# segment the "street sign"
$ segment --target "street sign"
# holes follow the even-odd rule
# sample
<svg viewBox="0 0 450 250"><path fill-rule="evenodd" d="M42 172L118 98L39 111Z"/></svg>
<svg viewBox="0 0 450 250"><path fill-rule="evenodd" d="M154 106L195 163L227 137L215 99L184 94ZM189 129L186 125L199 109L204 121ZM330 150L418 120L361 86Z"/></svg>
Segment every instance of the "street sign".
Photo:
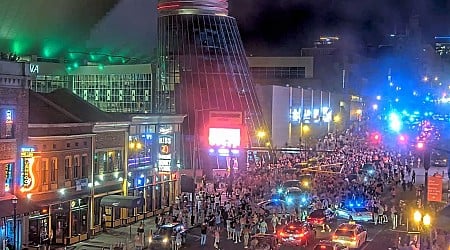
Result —
<svg viewBox="0 0 450 250"><path fill-rule="evenodd" d="M427 200L430 201L441 202L442 200L442 196L443 180L442 176L438 175L434 176L430 176L428 179L428 187Z"/></svg>

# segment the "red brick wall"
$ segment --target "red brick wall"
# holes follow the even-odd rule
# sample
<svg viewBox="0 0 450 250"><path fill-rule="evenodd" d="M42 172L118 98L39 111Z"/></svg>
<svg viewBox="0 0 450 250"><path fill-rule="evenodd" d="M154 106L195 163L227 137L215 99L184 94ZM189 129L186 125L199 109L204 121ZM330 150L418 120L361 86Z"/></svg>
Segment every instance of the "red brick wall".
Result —
<svg viewBox="0 0 450 250"><path fill-rule="evenodd" d="M124 147L125 141L125 132L107 132L103 133L98 133L96 136L96 140L95 145L96 143L96 149L109 148L120 147Z"/></svg>

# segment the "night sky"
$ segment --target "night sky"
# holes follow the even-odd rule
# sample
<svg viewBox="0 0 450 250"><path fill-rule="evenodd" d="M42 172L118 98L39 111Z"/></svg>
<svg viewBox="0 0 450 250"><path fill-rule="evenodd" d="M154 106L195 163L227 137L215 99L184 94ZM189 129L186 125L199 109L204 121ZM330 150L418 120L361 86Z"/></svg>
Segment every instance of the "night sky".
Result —
<svg viewBox="0 0 450 250"><path fill-rule="evenodd" d="M311 46L313 41L320 35L337 35L344 39L347 44L353 44L354 46L375 45L382 43L385 36L391 33L404 31L409 18L413 14L418 14L423 32L423 37L426 42L431 42L435 35L449 35L450 27L450 1L444 0L230 0L230 15L237 19L246 49L249 54L260 55L292 55L299 54L300 48Z"/></svg>

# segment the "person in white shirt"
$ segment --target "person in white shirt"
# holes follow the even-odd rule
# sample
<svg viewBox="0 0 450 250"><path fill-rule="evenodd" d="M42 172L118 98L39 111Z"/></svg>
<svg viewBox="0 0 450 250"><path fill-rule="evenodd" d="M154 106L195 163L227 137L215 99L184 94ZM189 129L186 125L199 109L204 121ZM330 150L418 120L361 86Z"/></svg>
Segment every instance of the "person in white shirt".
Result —
<svg viewBox="0 0 450 250"><path fill-rule="evenodd" d="M279 222L279 219L277 215L275 214L273 214L271 220L273 228L273 232L275 235L276 231L276 228Z"/></svg>

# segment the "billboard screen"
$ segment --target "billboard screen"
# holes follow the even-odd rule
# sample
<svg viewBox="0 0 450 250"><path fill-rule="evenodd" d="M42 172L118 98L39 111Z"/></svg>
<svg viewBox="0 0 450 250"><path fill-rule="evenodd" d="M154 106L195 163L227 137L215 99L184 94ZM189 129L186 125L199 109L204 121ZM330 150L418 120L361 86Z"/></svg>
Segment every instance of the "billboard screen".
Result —
<svg viewBox="0 0 450 250"><path fill-rule="evenodd" d="M215 146L231 148L235 148L240 146L241 140L241 136L240 129L232 128L209 128L209 136L208 138L210 147L211 146Z"/></svg>

